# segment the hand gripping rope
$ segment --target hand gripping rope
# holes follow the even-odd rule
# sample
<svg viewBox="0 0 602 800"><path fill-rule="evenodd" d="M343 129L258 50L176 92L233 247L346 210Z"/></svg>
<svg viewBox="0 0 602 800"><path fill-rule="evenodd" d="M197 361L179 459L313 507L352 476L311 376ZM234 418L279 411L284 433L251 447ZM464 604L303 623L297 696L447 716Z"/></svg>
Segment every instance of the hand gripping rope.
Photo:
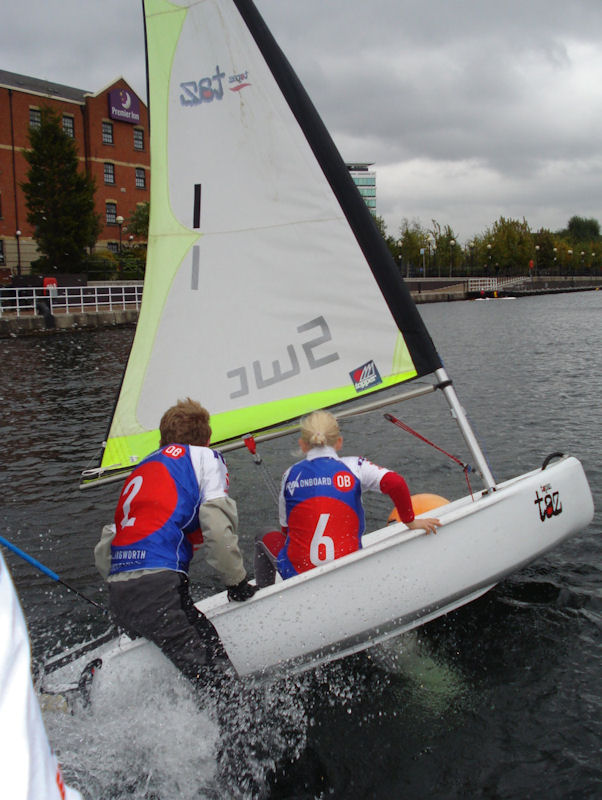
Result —
<svg viewBox="0 0 602 800"><path fill-rule="evenodd" d="M406 424L389 413L385 413L384 418L403 430L411 434L420 440L433 447L440 452L447 456L462 467L466 480L471 497L472 498L473 494L468 474L474 470L469 464L462 461L457 457L449 453L429 440Z"/></svg>

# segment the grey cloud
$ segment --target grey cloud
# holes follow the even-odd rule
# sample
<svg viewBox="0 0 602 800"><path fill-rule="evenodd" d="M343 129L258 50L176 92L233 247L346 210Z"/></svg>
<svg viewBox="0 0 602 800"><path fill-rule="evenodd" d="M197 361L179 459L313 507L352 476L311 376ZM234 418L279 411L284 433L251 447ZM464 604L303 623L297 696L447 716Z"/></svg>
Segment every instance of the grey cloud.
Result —
<svg viewBox="0 0 602 800"><path fill-rule="evenodd" d="M398 226L400 208L406 217L438 218L470 235L482 228L484 212L526 217L531 224L563 225L574 212L602 219L602 183L600 177L602 106L598 88L602 82L602 2L598 0L462 0L256 0L257 6L306 87L345 158L376 162L380 211L390 227ZM139 94L145 96L144 51L141 2L125 3L109 0L23 0L4 9L0 36L1 68L97 91L122 74ZM410 172L417 183L408 183Z"/></svg>

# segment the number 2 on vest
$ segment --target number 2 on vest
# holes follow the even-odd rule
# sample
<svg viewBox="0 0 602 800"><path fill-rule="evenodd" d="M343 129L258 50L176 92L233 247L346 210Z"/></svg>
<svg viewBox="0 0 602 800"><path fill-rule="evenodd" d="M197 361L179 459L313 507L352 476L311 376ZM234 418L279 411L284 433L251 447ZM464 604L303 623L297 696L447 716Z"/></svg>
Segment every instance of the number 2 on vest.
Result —
<svg viewBox="0 0 602 800"><path fill-rule="evenodd" d="M310 550L310 561L315 566L334 560L335 556L334 542L332 538L323 534L325 530L331 514L321 514L311 541ZM320 557L322 551L325 557ZM324 548L321 552L321 546Z"/></svg>
<svg viewBox="0 0 602 800"><path fill-rule="evenodd" d="M122 506L123 516L121 523L121 529L135 525L136 518L134 517L130 518L129 515L131 503L133 499L138 493L142 486L143 480L142 476L136 476L127 485L124 490L124 494L129 493Z"/></svg>

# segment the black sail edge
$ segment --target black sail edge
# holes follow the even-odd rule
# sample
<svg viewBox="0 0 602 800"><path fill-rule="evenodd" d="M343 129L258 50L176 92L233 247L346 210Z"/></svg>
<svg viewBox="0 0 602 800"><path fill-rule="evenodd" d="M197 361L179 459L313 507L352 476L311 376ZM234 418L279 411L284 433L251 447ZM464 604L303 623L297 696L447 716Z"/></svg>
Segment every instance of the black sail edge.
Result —
<svg viewBox="0 0 602 800"><path fill-rule="evenodd" d="M342 209L396 323L408 347L418 377L429 374L443 366L435 346L383 237L356 186L332 138L302 84L254 4L251 0L233 0L299 125Z"/></svg>

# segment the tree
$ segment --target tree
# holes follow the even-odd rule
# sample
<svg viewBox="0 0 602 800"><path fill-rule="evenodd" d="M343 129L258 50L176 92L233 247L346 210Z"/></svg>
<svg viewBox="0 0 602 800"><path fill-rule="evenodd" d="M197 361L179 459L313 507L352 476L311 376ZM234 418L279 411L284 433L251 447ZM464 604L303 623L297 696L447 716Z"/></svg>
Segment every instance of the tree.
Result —
<svg viewBox="0 0 602 800"><path fill-rule="evenodd" d="M529 262L534 259L535 247L530 228L526 220L522 221L507 219L502 216L494 223L493 227L487 230L483 238L487 255L486 265L488 273L492 275L503 274L507 275L518 274L527 274L529 267Z"/></svg>
<svg viewBox="0 0 602 800"><path fill-rule="evenodd" d="M399 229L400 237L398 249L401 258L402 272L405 265L405 273L407 277L413 274L420 276L425 274L428 270L425 258L425 255L428 248L428 234L422 227L421 223L417 220L410 222L407 218L403 218Z"/></svg>
<svg viewBox="0 0 602 800"><path fill-rule="evenodd" d="M434 242L434 251L436 255L438 271L438 275L441 275L443 264L443 275L448 271L451 278L454 266L460 252L460 248L455 246L458 244L458 238L449 224L442 229L441 224L436 220L432 218L432 228L428 231Z"/></svg>
<svg viewBox="0 0 602 800"><path fill-rule="evenodd" d="M95 185L93 179L79 171L76 142L64 132L58 114L48 107L41 111L41 125L37 128L31 128L29 134L31 149L24 154L29 166L26 182L22 184L28 210L27 219L34 227L34 238L43 256L35 264L35 270L42 272L53 268L63 272L76 272L80 270L86 254L86 249L94 246L101 230L100 215L95 213L94 199Z"/></svg>
<svg viewBox="0 0 602 800"><path fill-rule="evenodd" d="M557 269L558 261L557 262L558 247L557 242L552 232L545 228L541 228L533 236L535 253L534 260L534 265L536 274L552 274Z"/></svg>
<svg viewBox="0 0 602 800"><path fill-rule="evenodd" d="M142 241L146 242L148 238L149 224L149 214L150 206L149 202L137 204L135 209L127 220L127 229L129 234Z"/></svg>
<svg viewBox="0 0 602 800"><path fill-rule="evenodd" d="M598 221L593 218L585 218L575 215L569 219L566 233L573 242L580 242L588 240L597 240L600 236L600 226Z"/></svg>

